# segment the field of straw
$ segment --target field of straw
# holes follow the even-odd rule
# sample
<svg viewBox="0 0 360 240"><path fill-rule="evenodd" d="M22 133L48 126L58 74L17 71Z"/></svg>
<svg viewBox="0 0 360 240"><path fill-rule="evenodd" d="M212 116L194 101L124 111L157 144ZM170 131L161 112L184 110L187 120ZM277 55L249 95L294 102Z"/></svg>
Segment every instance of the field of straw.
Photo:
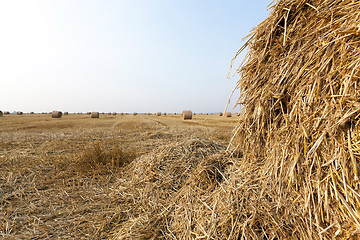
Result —
<svg viewBox="0 0 360 240"><path fill-rule="evenodd" d="M101 115L99 119L93 119L88 115L69 114L59 119L53 119L50 114L27 114L23 115L7 115L0 118L0 238L7 239L102 239L127 237L133 239L132 228L139 232L151 214L165 210L162 205L166 205L171 195L182 187L195 169L205 159L219 153L225 149L230 139L231 133L238 120L234 118L225 118L214 115L195 115L192 120L183 121L180 115L157 116L153 115Z"/></svg>
<svg viewBox="0 0 360 240"><path fill-rule="evenodd" d="M360 69L360 0L279 0L272 3L270 15L251 32L247 41L235 57L243 50L247 51L246 59L236 72L241 76L235 88L241 92L238 101L242 114L238 117L227 118L214 115L195 115L192 120L183 121L180 116L130 115L108 115L95 119L82 115L71 115L58 119L37 115L13 115L0 118L0 236L9 239L83 238L110 239L310 239L360 239L360 96L359 91Z"/></svg>

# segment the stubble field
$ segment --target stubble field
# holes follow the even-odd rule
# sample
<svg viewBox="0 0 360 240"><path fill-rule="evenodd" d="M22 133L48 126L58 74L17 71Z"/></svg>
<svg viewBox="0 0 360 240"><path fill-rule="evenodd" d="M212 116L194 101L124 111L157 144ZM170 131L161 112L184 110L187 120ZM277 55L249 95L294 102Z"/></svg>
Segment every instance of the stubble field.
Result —
<svg viewBox="0 0 360 240"><path fill-rule="evenodd" d="M128 167L133 160L155 151L161 152L164 146L173 146L188 141L198 145L204 141L215 147L212 154L226 148L238 119L220 117L216 115L195 115L191 121L185 121L178 115L157 116L153 115L101 115L99 119L91 119L89 115L81 114L72 114L53 120L49 114L20 115L9 115L0 118L0 237L6 239L104 239L118 235L116 227L127 221L124 196L119 188L119 181L127 181ZM208 155L201 152L199 159Z"/></svg>

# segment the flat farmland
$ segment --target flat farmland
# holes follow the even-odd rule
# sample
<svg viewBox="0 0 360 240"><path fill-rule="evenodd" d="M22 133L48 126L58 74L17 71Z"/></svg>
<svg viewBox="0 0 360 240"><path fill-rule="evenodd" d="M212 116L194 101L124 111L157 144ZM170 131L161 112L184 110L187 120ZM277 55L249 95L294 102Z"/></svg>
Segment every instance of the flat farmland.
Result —
<svg viewBox="0 0 360 240"><path fill-rule="evenodd" d="M225 148L232 137L232 132L239 119L235 117L227 118L214 115L195 115L192 120L183 120L180 115L157 116L153 115L100 115L100 119L92 119L88 114L70 114L58 119L52 119L50 114L8 115L0 118L0 237L7 239L108 239L116 231L116 227L122 220L118 213L124 211L121 209L123 196L113 192L119 192L117 182L127 174L127 167L132 161L167 145L175 144L194 139L216 143L219 148Z"/></svg>

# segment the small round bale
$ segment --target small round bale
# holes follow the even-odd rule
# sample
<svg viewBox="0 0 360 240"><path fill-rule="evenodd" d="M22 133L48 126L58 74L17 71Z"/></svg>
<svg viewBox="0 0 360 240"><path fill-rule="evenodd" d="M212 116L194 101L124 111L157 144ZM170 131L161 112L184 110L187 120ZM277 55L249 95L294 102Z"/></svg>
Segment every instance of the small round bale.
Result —
<svg viewBox="0 0 360 240"><path fill-rule="evenodd" d="M68 112L64 112L64 115L68 115Z"/></svg>
<svg viewBox="0 0 360 240"><path fill-rule="evenodd" d="M5 111L4 114L5 115L10 115L10 112L9 111Z"/></svg>
<svg viewBox="0 0 360 240"><path fill-rule="evenodd" d="M91 112L87 112L87 115L91 115L93 113Z"/></svg>
<svg viewBox="0 0 360 240"><path fill-rule="evenodd" d="M192 111L188 110L184 110L182 113L182 116L184 120L191 120L192 118Z"/></svg>
<svg viewBox="0 0 360 240"><path fill-rule="evenodd" d="M157 112L156 114L157 116L161 116L161 112Z"/></svg>
<svg viewBox="0 0 360 240"><path fill-rule="evenodd" d="M99 118L99 112L91 112L91 118Z"/></svg>
<svg viewBox="0 0 360 240"><path fill-rule="evenodd" d="M168 113L163 113L164 116L168 115L166 114Z"/></svg>
<svg viewBox="0 0 360 240"><path fill-rule="evenodd" d="M117 113L115 112L113 112L112 115L117 115Z"/></svg>
<svg viewBox="0 0 360 240"><path fill-rule="evenodd" d="M231 117L232 116L231 112L226 112L226 116L225 114L226 117Z"/></svg>
<svg viewBox="0 0 360 240"><path fill-rule="evenodd" d="M62 116L62 112L60 111L53 111L51 115L53 119L54 118L61 118Z"/></svg>
<svg viewBox="0 0 360 240"><path fill-rule="evenodd" d="M218 116L223 116L223 114L224 113L220 112L219 111Z"/></svg>
<svg viewBox="0 0 360 240"><path fill-rule="evenodd" d="M135 112L132 114L135 116L138 114Z"/></svg>
<svg viewBox="0 0 360 240"><path fill-rule="evenodd" d="M17 115L23 115L23 112L19 111L18 110Z"/></svg>
<svg viewBox="0 0 360 240"><path fill-rule="evenodd" d="M31 115L35 113L34 112L30 112Z"/></svg>
<svg viewBox="0 0 360 240"><path fill-rule="evenodd" d="M3 115L3 112L1 110L0 112L0 117L4 116Z"/></svg>

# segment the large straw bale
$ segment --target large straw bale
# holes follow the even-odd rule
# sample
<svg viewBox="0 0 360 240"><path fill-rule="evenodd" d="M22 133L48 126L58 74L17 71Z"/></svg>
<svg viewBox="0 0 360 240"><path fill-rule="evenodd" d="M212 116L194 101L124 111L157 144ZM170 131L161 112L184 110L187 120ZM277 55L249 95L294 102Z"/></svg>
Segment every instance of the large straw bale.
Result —
<svg viewBox="0 0 360 240"><path fill-rule="evenodd" d="M17 114L18 115L23 115L23 112L22 111L18 111Z"/></svg>
<svg viewBox="0 0 360 240"><path fill-rule="evenodd" d="M4 116L3 115L3 112L1 110L0 112L0 117Z"/></svg>
<svg viewBox="0 0 360 240"><path fill-rule="evenodd" d="M234 153L243 154L242 162L249 163L231 177L239 180L234 195L243 205L235 208L234 218L237 222L233 232L242 231L242 236L249 238L301 239L360 238L360 186L359 181L360 141L360 93L359 89L360 69L360 1L280 0L274 3L270 16L255 29L242 49L249 48L245 62L237 71L241 75L236 87L242 92L237 102L244 110L244 115L238 126L230 148ZM250 175L240 180L240 172L249 168L253 170Z"/></svg>

